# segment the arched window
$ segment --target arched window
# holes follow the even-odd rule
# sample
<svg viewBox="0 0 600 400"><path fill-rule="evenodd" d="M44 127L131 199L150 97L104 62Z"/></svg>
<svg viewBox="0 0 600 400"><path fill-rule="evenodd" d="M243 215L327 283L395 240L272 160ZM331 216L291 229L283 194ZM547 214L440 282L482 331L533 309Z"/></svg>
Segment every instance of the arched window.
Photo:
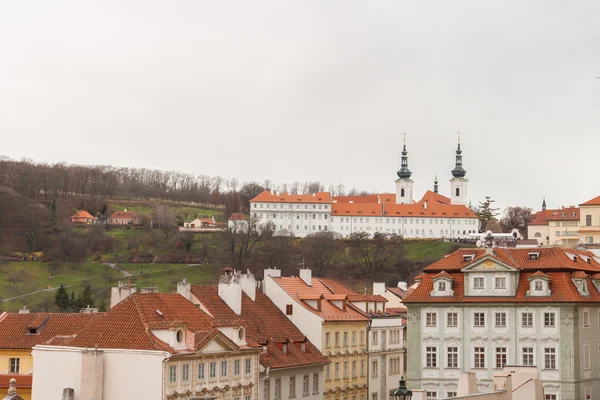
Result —
<svg viewBox="0 0 600 400"><path fill-rule="evenodd" d="M541 233L540 232L536 232L534 235L534 237L537 237L535 238L540 237L541 237Z"/></svg>
<svg viewBox="0 0 600 400"><path fill-rule="evenodd" d="M460 188L456 188L456 197L460 196Z"/></svg>
<svg viewBox="0 0 600 400"><path fill-rule="evenodd" d="M403 188L401 188L401 197L404 197L405 195L405 189Z"/></svg>

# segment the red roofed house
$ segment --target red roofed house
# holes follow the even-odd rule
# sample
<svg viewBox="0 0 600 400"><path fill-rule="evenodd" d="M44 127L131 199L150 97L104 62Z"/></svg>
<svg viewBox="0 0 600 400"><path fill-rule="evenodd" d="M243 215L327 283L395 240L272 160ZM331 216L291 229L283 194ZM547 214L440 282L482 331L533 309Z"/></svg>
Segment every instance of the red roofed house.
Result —
<svg viewBox="0 0 600 400"><path fill-rule="evenodd" d="M96 223L97 219L97 218L93 216L89 213L86 211L78 211L76 214L72 215L70 219L71 223L75 223L92 224Z"/></svg>
<svg viewBox="0 0 600 400"><path fill-rule="evenodd" d="M581 210L580 215L579 233L579 243L590 245L591 244L600 244L600 195L579 205Z"/></svg>
<svg viewBox="0 0 600 400"><path fill-rule="evenodd" d="M135 212L128 211L125 208L124 211L118 211L111 214L107 220L107 224L118 225L139 224L139 220Z"/></svg>
<svg viewBox="0 0 600 400"><path fill-rule="evenodd" d="M455 158L456 162L450 182L451 196L447 197L439 194L437 176L435 180L433 191L427 191L418 203L413 200L413 182L410 178L412 173L408 168L408 158L405 144L402 154L401 169L397 172L396 193L378 194L363 196L332 196L324 191L313 194L293 194L264 191L250 201L251 215L259 224L272 223L275 229L275 234L302 237L324 231L334 231L342 237L348 237L353 233L358 232L394 234L409 238L468 239L470 234L479 232L479 223L476 215L467 205L467 185L466 172L462 166L462 152L459 142Z"/></svg>
<svg viewBox="0 0 600 400"><path fill-rule="evenodd" d="M264 349L259 358L261 366L258 389L260 398L276 399L301 398L309 400L322 399L324 387L324 367L329 361L307 338L273 303L269 298L256 288L255 277L249 272L245 274L225 270L217 286L198 286L183 282L178 285L178 291L214 318L221 318L221 324L226 325L240 319L246 323L246 336L248 340L261 345Z"/></svg>
<svg viewBox="0 0 600 400"><path fill-rule="evenodd" d="M396 311L387 311L385 305L387 301L383 296L360 294L330 279L312 277L311 269L300 269L300 277L281 277L281 270L270 269L264 271L263 291L269 298L309 339L324 354L330 358L330 364L325 367L324 392L324 399L354 398L359 399L376 398L383 399L389 397L389 390L395 388L404 370L403 316ZM370 324L371 330L366 330Z"/></svg>
<svg viewBox="0 0 600 400"><path fill-rule="evenodd" d="M213 318L179 294L135 293L126 298L109 311L72 336L55 338L34 347L32 352L36 374L33 384L33 398L60 399L64 388L70 387L74 389L76 399L129 399L164 400L188 398L212 398L258 400L258 357L262 350L261 345L245 340L246 323L241 320L230 321L227 325L216 323Z"/></svg>
<svg viewBox="0 0 600 400"><path fill-rule="evenodd" d="M426 267L414 289L403 301L408 309L408 347L421 350L411 353L411 361L408 367L408 387L424 388L430 398L454 397L457 392L460 372L472 372L476 374L480 391L492 391L494 373L507 365L528 365L537 366L544 389L546 399L584 399L600 397L600 381L598 352L600 348L600 260L591 252L553 247L529 249L492 247L472 249L461 249Z"/></svg>
<svg viewBox="0 0 600 400"><path fill-rule="evenodd" d="M537 240L539 245L555 245L569 247L575 247L579 242L579 236L578 236L580 216L580 209L576 207L563 207L559 209L546 209L545 198L542 205L542 210L536 213L533 220L528 224L528 238Z"/></svg>

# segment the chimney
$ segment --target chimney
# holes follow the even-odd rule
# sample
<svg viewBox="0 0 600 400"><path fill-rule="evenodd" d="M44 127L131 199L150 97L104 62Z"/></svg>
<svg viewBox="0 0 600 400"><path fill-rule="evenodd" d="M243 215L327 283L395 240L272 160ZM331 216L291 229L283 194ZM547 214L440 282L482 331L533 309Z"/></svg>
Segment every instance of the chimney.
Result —
<svg viewBox="0 0 600 400"><path fill-rule="evenodd" d="M182 281L177 284L177 293L181 295L188 300L191 300L191 284L184 279Z"/></svg>
<svg viewBox="0 0 600 400"><path fill-rule="evenodd" d="M462 372L460 376L458 386L457 393L457 397L470 395L478 393L477 378L475 372Z"/></svg>
<svg viewBox="0 0 600 400"><path fill-rule="evenodd" d="M99 350L83 350L82 355L81 384L81 396L77 396L83 399L103 399L103 351Z"/></svg>
<svg viewBox="0 0 600 400"><path fill-rule="evenodd" d="M238 270L231 274L227 274L221 275L218 287L218 292L219 296L232 310L235 314L239 315L241 314L242 298L242 291L241 274Z"/></svg>
<svg viewBox="0 0 600 400"><path fill-rule="evenodd" d="M426 202L425 200L423 204L425 210L427 210L428 204L427 200Z"/></svg>
<svg viewBox="0 0 600 400"><path fill-rule="evenodd" d="M64 388L63 391L62 400L74 400L74 389L70 388Z"/></svg>
<svg viewBox="0 0 600 400"><path fill-rule="evenodd" d="M385 296L385 283L383 282L374 282L373 285L373 295L378 295Z"/></svg>
<svg viewBox="0 0 600 400"><path fill-rule="evenodd" d="M303 269L300 269L300 273L299 274L301 279L305 282L307 286L312 286L312 273L311 269L307 268Z"/></svg>
<svg viewBox="0 0 600 400"><path fill-rule="evenodd" d="M493 383L495 391L505 391L508 393L512 393L513 389L512 388L512 383L511 374L495 374L493 378Z"/></svg>
<svg viewBox="0 0 600 400"><path fill-rule="evenodd" d="M111 309L125 299L131 295L137 292L137 288L130 285L125 286L122 281L119 281L118 286L111 288L111 294L110 307Z"/></svg>
<svg viewBox="0 0 600 400"><path fill-rule="evenodd" d="M406 292L408 291L408 286L407 282L398 282L397 287Z"/></svg>
<svg viewBox="0 0 600 400"><path fill-rule="evenodd" d="M263 278L263 279L269 276L276 278L280 278L281 276L281 270L280 270L276 268L270 268L268 269L264 269Z"/></svg>
<svg viewBox="0 0 600 400"><path fill-rule="evenodd" d="M29 314L30 311L29 310L26 305L25 306L24 304L22 309L19 309L19 314Z"/></svg>
<svg viewBox="0 0 600 400"><path fill-rule="evenodd" d="M253 302L256 300L256 280L252 272L248 269L246 274L241 275L241 281L242 291L248 295Z"/></svg>

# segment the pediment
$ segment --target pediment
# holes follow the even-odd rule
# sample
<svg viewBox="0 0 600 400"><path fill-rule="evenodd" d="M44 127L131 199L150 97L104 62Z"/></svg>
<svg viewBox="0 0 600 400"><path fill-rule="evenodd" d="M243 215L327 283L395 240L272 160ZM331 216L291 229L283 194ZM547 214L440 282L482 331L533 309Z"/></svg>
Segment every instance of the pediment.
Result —
<svg viewBox="0 0 600 400"><path fill-rule="evenodd" d="M218 332L212 339L208 340L205 344L201 343L199 347L195 350L200 353L210 353L225 352L238 351L240 348L222 333Z"/></svg>
<svg viewBox="0 0 600 400"><path fill-rule="evenodd" d="M461 269L462 272L488 272L492 271L501 272L516 272L519 270L491 256L486 256L476 261Z"/></svg>

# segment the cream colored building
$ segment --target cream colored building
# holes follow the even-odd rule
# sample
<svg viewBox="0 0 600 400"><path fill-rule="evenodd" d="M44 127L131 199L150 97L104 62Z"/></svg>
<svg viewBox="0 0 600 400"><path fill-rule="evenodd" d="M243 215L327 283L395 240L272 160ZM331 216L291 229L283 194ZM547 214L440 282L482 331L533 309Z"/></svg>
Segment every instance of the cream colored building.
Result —
<svg viewBox="0 0 600 400"><path fill-rule="evenodd" d="M528 238L537 240L539 245L544 246L551 246L572 247L576 246L579 242L580 209L576 207L564 207L557 209L542 210L536 214L534 219L528 226Z"/></svg>
<svg viewBox="0 0 600 400"><path fill-rule="evenodd" d="M600 244L600 196L599 196L584 203L580 204L580 223L578 235L579 243L584 244Z"/></svg>

